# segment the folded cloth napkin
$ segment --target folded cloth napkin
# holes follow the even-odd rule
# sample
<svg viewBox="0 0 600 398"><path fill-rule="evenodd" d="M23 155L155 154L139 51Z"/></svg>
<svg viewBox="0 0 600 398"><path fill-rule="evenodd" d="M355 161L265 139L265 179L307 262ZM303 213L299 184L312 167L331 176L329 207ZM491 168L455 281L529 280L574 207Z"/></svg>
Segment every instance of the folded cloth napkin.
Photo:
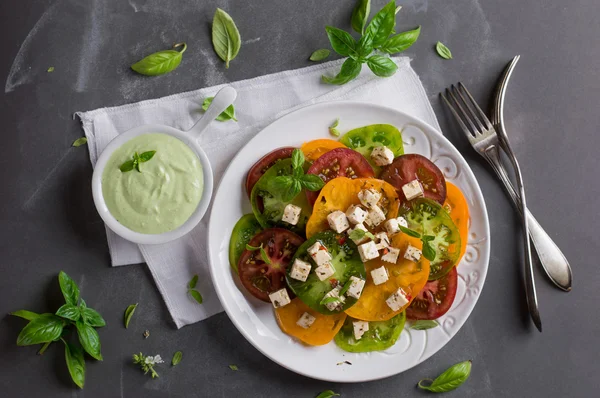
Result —
<svg viewBox="0 0 600 398"><path fill-rule="evenodd" d="M301 69L278 73L237 82L230 83L238 92L235 108L238 122L213 122L210 129L204 132L200 142L213 167L216 187L228 163L245 143L263 128L281 116L301 107L325 101L340 100L353 100L379 104L398 109L421 119L439 129L437 121L421 82L406 57L392 58L398 64L398 71L394 76L387 78L376 77L366 68L356 79L342 86L334 86L321 83L321 74L333 75L338 71L342 61L338 60ZM204 219L191 233L175 241L160 245L139 245L126 241L107 228L107 238L113 266L146 262L178 328L205 319L223 310L211 282L207 254L206 242L209 208ZM220 85L133 104L84 112L77 112L87 138L92 165L109 142L120 133L144 124L164 124L183 130L189 129L202 115L201 106L204 98L214 95L224 85ZM186 286L194 274L200 275L197 287L204 299L202 306L198 304L187 294Z"/></svg>

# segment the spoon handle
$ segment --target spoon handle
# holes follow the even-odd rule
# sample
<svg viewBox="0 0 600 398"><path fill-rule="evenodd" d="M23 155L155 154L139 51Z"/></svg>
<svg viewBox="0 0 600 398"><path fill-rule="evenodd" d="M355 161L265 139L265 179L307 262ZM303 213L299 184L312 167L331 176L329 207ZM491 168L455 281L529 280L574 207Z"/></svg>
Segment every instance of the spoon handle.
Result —
<svg viewBox="0 0 600 398"><path fill-rule="evenodd" d="M232 86L225 86L217 93L209 107L205 113L188 132L198 139L200 135L208 126L216 118L229 106L233 104L237 96L237 92Z"/></svg>

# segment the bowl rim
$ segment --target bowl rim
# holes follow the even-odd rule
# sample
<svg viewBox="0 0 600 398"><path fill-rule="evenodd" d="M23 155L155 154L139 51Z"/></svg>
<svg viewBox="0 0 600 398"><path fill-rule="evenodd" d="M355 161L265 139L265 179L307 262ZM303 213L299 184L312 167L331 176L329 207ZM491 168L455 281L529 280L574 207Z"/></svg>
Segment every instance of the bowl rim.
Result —
<svg viewBox="0 0 600 398"><path fill-rule="evenodd" d="M213 187L213 174L209 159L192 134L168 126L156 124L137 126L120 134L110 141L98 158L92 176L92 194L97 211L108 228L126 240L140 244L160 244L169 242L184 236L197 226L207 211L212 197ZM110 158L115 151L129 140L139 136L153 133L161 133L177 138L193 150L198 157L203 169L203 182L204 186L201 198L194 212L183 224L173 230L158 234L146 234L134 231L121 224L109 211L103 196L102 187L102 174Z"/></svg>

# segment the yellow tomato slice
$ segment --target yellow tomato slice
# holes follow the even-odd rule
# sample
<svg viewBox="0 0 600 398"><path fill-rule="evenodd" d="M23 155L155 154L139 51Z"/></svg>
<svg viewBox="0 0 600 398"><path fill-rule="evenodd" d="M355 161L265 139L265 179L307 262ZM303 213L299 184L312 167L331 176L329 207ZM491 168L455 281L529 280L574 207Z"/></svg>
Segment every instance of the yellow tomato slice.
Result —
<svg viewBox="0 0 600 398"><path fill-rule="evenodd" d="M387 219L397 217L398 213L399 200L395 188L391 185L384 181L372 178L367 178L351 179L343 177L338 177L328 182L321 191L315 203L312 214L307 224L306 231L307 239L319 232L330 229L327 220L327 216L332 212L336 210L346 211L351 204L361 204L357 194L363 189L372 189L382 192L382 198L381 207L385 214Z"/></svg>
<svg viewBox="0 0 600 398"><path fill-rule="evenodd" d="M452 220L458 229L459 231L461 242L461 247L459 256L456 264L458 264L465 252L468 239L468 229L469 211L466 199L458 187L449 182L446 182L446 199L443 206L448 212Z"/></svg>
<svg viewBox="0 0 600 398"><path fill-rule="evenodd" d="M409 236L403 233L398 233L391 237L391 246L401 249L400 254L396 264L385 262L378 258L370 261L365 264L367 272L367 280L360 298L355 305L344 311L351 317L367 321L385 321L390 319L406 309L423 288L427 282L429 276L430 264L423 256L419 262L407 261L403 256L409 244L420 249L423 247L420 239ZM409 297L409 303L398 311L393 311L386 303L387 298L395 292L401 287ZM389 278L385 283L375 286L369 272L384 265L387 270Z"/></svg>
<svg viewBox="0 0 600 398"><path fill-rule="evenodd" d="M294 337L307 344L317 346L329 343L334 337L343 325L347 315L345 313L341 313L330 315L323 315L311 309L298 298L296 297L288 305L276 309L275 312L277 321L282 331L287 334ZM317 319L309 328L305 329L295 324L306 311Z"/></svg>
<svg viewBox="0 0 600 398"><path fill-rule="evenodd" d="M322 155L334 149L339 148L346 148L346 146L338 141L330 139L318 139L316 140L310 141L303 144L300 148L304 154L306 161L313 162L317 159Z"/></svg>

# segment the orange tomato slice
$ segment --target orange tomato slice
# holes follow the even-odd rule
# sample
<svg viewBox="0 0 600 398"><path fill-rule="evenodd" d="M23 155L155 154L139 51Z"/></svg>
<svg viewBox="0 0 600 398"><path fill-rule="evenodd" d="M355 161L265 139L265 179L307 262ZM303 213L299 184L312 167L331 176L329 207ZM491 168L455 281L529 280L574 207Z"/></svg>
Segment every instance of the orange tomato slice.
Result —
<svg viewBox="0 0 600 398"><path fill-rule="evenodd" d="M296 296L288 305L276 309L275 312L277 321L282 331L287 334L294 337L307 344L316 346L326 344L330 342L341 328L347 316L345 313L341 313L330 315L323 315L311 309L298 298ZM307 330L296 324L298 320L306 311L317 319Z"/></svg>
<svg viewBox="0 0 600 398"><path fill-rule="evenodd" d="M386 215L386 219L398 217L399 198L394 187L385 181L372 178L365 178L351 179L343 177L338 177L328 182L321 191L315 203L312 214L307 224L306 231L307 239L319 232L330 229L327 218L330 213L336 210L346 211L351 204L361 204L357 194L363 189L374 189L382 193L382 209ZM381 223L380 229L383 228Z"/></svg>
<svg viewBox="0 0 600 398"><path fill-rule="evenodd" d="M458 229L459 231L461 242L461 247L459 256L456 264L458 264L466 251L466 249L468 238L468 229L469 211L466 199L460 189L451 183L446 181L446 199L443 206L448 212L452 220Z"/></svg>
<svg viewBox="0 0 600 398"><path fill-rule="evenodd" d="M300 148L305 155L305 159L309 162L313 162L317 159L322 155L334 149L339 148L345 148L347 147L338 141L330 139L317 139L304 143Z"/></svg>
<svg viewBox="0 0 600 398"><path fill-rule="evenodd" d="M364 263L367 271L367 280L360 298L355 305L344 311L351 317L367 321L385 321L390 319L406 309L423 288L427 282L429 276L430 264L423 256L419 262L407 261L403 256L409 244L421 249L422 245L421 240L402 233L393 235L390 242L392 246L400 249L400 255L396 264L385 262L379 258ZM402 288L409 298L409 302L398 311L393 311L386 303L387 298L395 292L398 288ZM375 286L369 272L384 265L388 272L389 279L385 283Z"/></svg>

